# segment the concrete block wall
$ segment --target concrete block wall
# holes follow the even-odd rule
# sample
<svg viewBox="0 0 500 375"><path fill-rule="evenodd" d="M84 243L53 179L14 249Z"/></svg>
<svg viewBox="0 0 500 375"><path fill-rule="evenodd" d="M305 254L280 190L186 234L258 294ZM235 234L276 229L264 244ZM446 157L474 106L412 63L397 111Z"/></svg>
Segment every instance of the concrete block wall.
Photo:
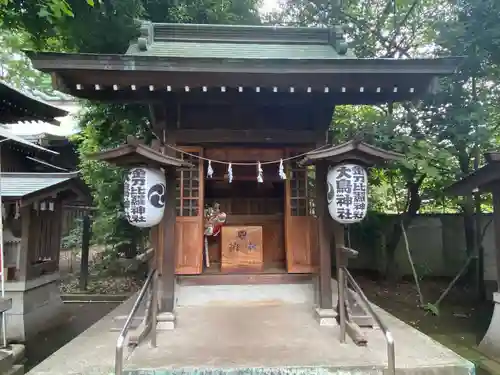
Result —
<svg viewBox="0 0 500 375"><path fill-rule="evenodd" d="M419 273L425 276L435 276L454 277L462 267L467 259L463 221L463 217L459 215L421 215L415 218L408 229L407 234L411 253ZM351 238L352 246L360 251L358 258L349 262L350 269L382 270L385 263L385 255L382 249L385 238L381 241L376 239L358 241L353 234ZM486 214L481 217L482 228L486 230L483 239L485 272L484 270L484 280L494 282L496 278L495 237L491 214ZM396 251L396 258L399 271L404 275L411 275L411 269L402 237ZM381 215L383 226L383 232L389 233L396 217L387 215Z"/></svg>

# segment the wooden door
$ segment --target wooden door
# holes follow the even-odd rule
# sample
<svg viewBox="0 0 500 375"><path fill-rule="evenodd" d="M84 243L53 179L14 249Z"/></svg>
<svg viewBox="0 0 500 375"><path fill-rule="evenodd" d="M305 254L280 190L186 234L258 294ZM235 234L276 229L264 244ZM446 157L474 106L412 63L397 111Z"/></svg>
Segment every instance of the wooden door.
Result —
<svg viewBox="0 0 500 375"><path fill-rule="evenodd" d="M287 271L291 273L312 273L314 269L315 252L317 251L317 221L315 215L314 188L314 172L313 167L306 168L298 166L295 161L292 161L288 168L285 196L286 201L285 208L285 238L287 265Z"/></svg>
<svg viewBox="0 0 500 375"><path fill-rule="evenodd" d="M179 153L178 157L190 162L195 167L180 169L178 172L176 188L176 194L177 200L176 204L177 214L175 229L176 269L176 274L198 274L202 272L203 232L203 201L204 191L203 168L203 161L194 156ZM193 147L184 147L183 150L193 155L202 156L202 149Z"/></svg>

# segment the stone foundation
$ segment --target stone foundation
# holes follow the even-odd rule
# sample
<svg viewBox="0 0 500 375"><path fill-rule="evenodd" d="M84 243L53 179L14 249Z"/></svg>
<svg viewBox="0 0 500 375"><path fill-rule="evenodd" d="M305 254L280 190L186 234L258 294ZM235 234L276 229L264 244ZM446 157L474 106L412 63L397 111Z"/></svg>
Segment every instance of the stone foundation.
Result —
<svg viewBox="0 0 500 375"><path fill-rule="evenodd" d="M314 312L315 314L315 318L318 322L320 326L338 326L336 318L337 314L333 309L326 309L316 308Z"/></svg>
<svg viewBox="0 0 500 375"><path fill-rule="evenodd" d="M63 304L60 295L58 283L60 277L58 273L55 274L45 275L33 280L8 282L5 283L5 296L12 299L12 308L6 312L6 319L7 337L9 341L24 342L28 338L40 332L53 327L61 321L60 317L64 313Z"/></svg>
<svg viewBox="0 0 500 375"><path fill-rule="evenodd" d="M479 348L483 353L492 358L500 358L500 293L496 291L493 295L494 309L490 324L488 329L484 337L479 345Z"/></svg>

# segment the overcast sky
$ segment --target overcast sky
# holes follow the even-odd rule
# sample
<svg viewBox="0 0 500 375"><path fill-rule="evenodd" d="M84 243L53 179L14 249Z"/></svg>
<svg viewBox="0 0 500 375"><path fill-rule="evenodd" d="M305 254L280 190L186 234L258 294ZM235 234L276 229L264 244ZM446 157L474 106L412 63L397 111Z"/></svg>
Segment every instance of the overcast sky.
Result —
<svg viewBox="0 0 500 375"><path fill-rule="evenodd" d="M278 5L278 0L262 0L262 3L261 12L265 13L274 10Z"/></svg>

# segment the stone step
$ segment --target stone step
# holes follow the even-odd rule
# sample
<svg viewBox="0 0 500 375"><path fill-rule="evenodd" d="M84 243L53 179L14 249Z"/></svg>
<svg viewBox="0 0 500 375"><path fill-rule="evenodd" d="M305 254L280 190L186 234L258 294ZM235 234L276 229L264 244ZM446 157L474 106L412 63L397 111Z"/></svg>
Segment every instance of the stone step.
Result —
<svg viewBox="0 0 500 375"><path fill-rule="evenodd" d="M347 368L315 367L278 367L268 368L264 367L260 368L246 368L198 368L154 369L144 369L124 370L124 375L384 375L383 369L378 369L371 367L351 367Z"/></svg>
<svg viewBox="0 0 500 375"><path fill-rule="evenodd" d="M128 316L122 315L113 318L113 320L112 324L110 328L110 331L114 332L118 332L122 330L125 324L127 317ZM134 330L140 325L144 318L143 314L138 316L134 317L131 324L130 329L130 330Z"/></svg>
<svg viewBox="0 0 500 375"><path fill-rule="evenodd" d="M25 358L25 346L22 344L10 344L9 347L8 351L13 355L15 364L21 363Z"/></svg>
<svg viewBox="0 0 500 375"><path fill-rule="evenodd" d="M0 312L4 312L10 310L12 307L12 299L10 298L4 298L0 297Z"/></svg>
<svg viewBox="0 0 500 375"><path fill-rule="evenodd" d="M387 373L387 369L365 366L343 366L339 367L331 366L314 366L310 367L286 367L238 368L182 368L142 369L124 370L124 375L383 375ZM399 368L395 370L398 375L471 375L471 369L466 367L440 365L442 366L411 368Z"/></svg>
<svg viewBox="0 0 500 375"><path fill-rule="evenodd" d="M23 375L25 374L24 369L24 365L13 365L10 370L5 373L5 375Z"/></svg>
<svg viewBox="0 0 500 375"><path fill-rule="evenodd" d="M2 350L0 350L0 374L4 374L8 373L8 372L14 364L14 357L10 352Z"/></svg>

